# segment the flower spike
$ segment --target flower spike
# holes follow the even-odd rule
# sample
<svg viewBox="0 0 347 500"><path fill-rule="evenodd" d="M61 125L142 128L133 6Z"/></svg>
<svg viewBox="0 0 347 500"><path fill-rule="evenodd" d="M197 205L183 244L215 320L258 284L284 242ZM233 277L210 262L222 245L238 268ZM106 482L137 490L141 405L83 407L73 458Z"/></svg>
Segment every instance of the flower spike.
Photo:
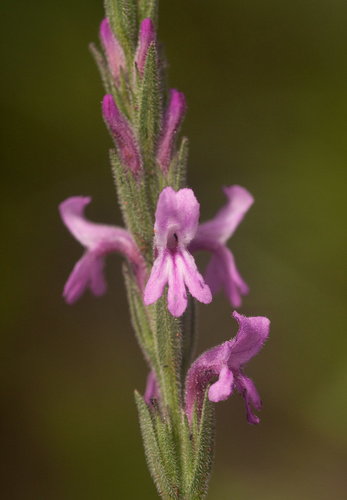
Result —
<svg viewBox="0 0 347 500"><path fill-rule="evenodd" d="M71 197L60 204L59 209L63 221L73 236L86 248L86 252L76 264L65 285L63 295L68 304L72 304L78 300L88 287L94 295L99 296L105 293L106 289L106 283L103 276L104 258L109 252L118 252L124 255L132 265L137 279L138 286L142 291L146 274L146 267L142 256L131 234L123 228L112 226L93 223L86 220L83 213L85 206L89 204L92 199L88 197Z"/></svg>
<svg viewBox="0 0 347 500"><path fill-rule="evenodd" d="M229 300L234 307L239 307L241 304L241 295L246 295L249 290L247 285L241 277L236 267L233 254L226 246L227 240L231 237L246 213L253 203L254 199L250 193L244 188L237 185L222 188L227 198L227 204L222 207L213 219L199 225L196 236L188 248L192 253L199 250L206 250L212 252L212 257L207 267L205 275L205 279L211 290L212 294L216 294L223 287Z"/></svg>
<svg viewBox="0 0 347 500"><path fill-rule="evenodd" d="M235 338L211 349L200 356L192 365L188 372L186 380L186 412L190 422L192 418L196 399L197 401L197 411L201 413L205 392L211 380L218 376L218 380L209 387L208 397L210 401L217 402L228 399L235 387L244 398L248 423L255 425L259 423L259 418L252 413L251 405L257 410L261 410L262 404L258 393L252 380L244 375L243 368L246 363L259 352L268 337L270 322L266 317L245 317L234 311L233 315L239 324L239 330Z"/></svg>
<svg viewBox="0 0 347 500"><path fill-rule="evenodd" d="M165 286L168 282L168 308L172 315L177 317L182 315L187 306L187 298L186 287L195 298L205 304L211 302L212 296L209 288L204 281L196 266L194 259L187 249L188 245L194 237L198 226L199 212L199 204L192 190L187 188L175 192L171 187L166 187L160 194L156 211L155 232L155 252L156 258L144 294L144 302L147 306L157 301L163 293Z"/></svg>

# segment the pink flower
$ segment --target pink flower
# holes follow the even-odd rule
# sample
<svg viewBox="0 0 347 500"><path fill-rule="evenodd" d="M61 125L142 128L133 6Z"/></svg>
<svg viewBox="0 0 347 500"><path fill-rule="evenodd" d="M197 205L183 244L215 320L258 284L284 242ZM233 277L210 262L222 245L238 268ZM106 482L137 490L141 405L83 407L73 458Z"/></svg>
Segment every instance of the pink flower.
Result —
<svg viewBox="0 0 347 500"><path fill-rule="evenodd" d="M236 267L233 255L226 245L227 240L231 237L246 213L254 201L252 195L244 188L237 185L222 188L227 198L227 203L219 211L213 219L199 225L197 232L189 247L189 251L192 253L199 250L206 250L212 253L212 257L207 267L205 275L205 279L213 294L217 293L223 287L229 300L234 307L239 307L241 304L241 295L246 295L249 290L247 285L241 277Z"/></svg>
<svg viewBox="0 0 347 500"><path fill-rule="evenodd" d="M60 204L59 209L63 221L74 237L85 247L86 251L82 257L76 264L65 285L63 295L67 302L71 304L78 300L87 288L90 288L93 294L98 296L104 294L106 290L106 283L103 275L104 259L105 255L111 252L118 252L124 255L132 265L135 273L140 290L142 290L146 276L146 269L144 260L131 234L125 229L118 227L93 223L86 220L83 213L86 205L90 203L91 198L87 197L71 197Z"/></svg>
<svg viewBox="0 0 347 500"><path fill-rule="evenodd" d="M163 293L165 286L168 282L168 308L172 315L177 317L182 315L187 306L187 299L186 286L193 297L203 303L209 303L212 299L211 293L198 270L194 259L187 248L197 232L199 213L199 205L192 190L186 188L176 192L170 187L166 187L160 194L156 211L156 219L154 228L155 234L155 259L150 277L145 288L144 301L146 305L153 304Z"/></svg>
<svg viewBox="0 0 347 500"><path fill-rule="evenodd" d="M248 422L255 425L259 423L259 418L252 413L251 405L257 410L261 410L262 404L256 388L252 380L244 375L243 368L247 362L259 352L269 335L269 320L264 317L245 317L234 311L233 315L239 324L239 330L235 338L211 349L202 354L192 365L188 372L186 380L186 411L189 421L191 421L196 399L198 412L200 412L207 387L211 380L218 376L218 380L209 387L208 397L210 401L217 402L228 399L235 387L244 398Z"/></svg>

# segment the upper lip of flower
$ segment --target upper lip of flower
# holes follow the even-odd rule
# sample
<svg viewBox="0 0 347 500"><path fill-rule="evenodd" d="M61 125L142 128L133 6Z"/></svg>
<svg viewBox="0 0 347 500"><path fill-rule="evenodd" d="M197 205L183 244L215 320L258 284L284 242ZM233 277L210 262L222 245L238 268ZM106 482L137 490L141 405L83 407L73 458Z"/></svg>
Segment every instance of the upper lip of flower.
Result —
<svg viewBox="0 0 347 500"><path fill-rule="evenodd" d="M199 205L192 190L186 188L175 192L171 187L167 187L161 193L157 204L155 228L155 260L150 277L145 288L144 303L149 305L155 302L162 294L167 282L169 286L168 295L168 308L174 316L182 315L187 305L187 296L185 288L186 286L191 294L201 302L208 303L212 300L211 292L199 272L192 256L186 248L195 235L198 226L199 210Z"/></svg>

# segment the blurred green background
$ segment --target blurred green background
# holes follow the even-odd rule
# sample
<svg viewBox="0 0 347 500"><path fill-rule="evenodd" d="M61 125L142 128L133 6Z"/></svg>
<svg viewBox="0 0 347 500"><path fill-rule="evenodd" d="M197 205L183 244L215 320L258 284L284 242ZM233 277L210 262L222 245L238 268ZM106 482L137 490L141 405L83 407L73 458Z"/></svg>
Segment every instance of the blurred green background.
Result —
<svg viewBox="0 0 347 500"><path fill-rule="evenodd" d="M201 204L201 220L209 219L224 202L220 186L236 183L247 187L257 200L230 243L240 271L252 289L239 311L247 315L267 315L272 321L271 337L261 354L246 369L254 379L264 403L258 428L246 424L243 402L236 396L216 406L217 426L216 461L210 487L209 499L309 500L342 499L346 493L347 425L347 357L345 293L346 163L347 73L346 66L347 30L347 4L345 0L287 1L174 0L162 1L159 34L167 49L170 85L185 92L189 108L183 131L191 140L189 180ZM95 221L122 224L107 156L111 142L101 117L102 86L87 43L97 40L103 9L102 0L11 1L1 4L2 69L1 92L3 174L1 182L2 221L1 268L1 375L4 481L0 493L5 500L154 499L156 492L146 468L132 389L144 390L147 370L130 328L119 256L109 257L107 267L108 294L98 300L87 294L74 306L67 306L61 297L64 282L83 250L61 224L56 205L70 195L91 195L94 200L87 213ZM237 333L228 301L220 294L209 307L201 306L199 353Z"/></svg>

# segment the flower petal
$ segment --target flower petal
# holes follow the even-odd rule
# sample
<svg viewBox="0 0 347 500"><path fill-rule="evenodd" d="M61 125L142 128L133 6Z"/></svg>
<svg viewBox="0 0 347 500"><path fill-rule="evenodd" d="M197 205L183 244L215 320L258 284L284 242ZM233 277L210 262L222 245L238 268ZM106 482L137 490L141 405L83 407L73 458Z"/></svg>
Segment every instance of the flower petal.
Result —
<svg viewBox="0 0 347 500"><path fill-rule="evenodd" d="M210 381L217 375L219 375L222 369L226 364L229 358L231 349L230 342L228 341L205 352L191 365L186 378L185 402L186 408L186 413L190 422L193 414L195 402L197 399L197 405L198 413L200 413L204 397L205 391Z"/></svg>
<svg viewBox="0 0 347 500"><path fill-rule="evenodd" d="M245 214L253 203L254 199L250 193L244 188L238 185L234 185L229 187L224 187L223 190L228 199L226 205L222 207L213 219L204 223L199 226L196 237L197 241L203 240L217 241L224 243L231 237L235 230L242 220Z"/></svg>
<svg viewBox="0 0 347 500"><path fill-rule="evenodd" d="M194 238L198 225L200 206L192 190L187 188L175 192L170 186L163 189L159 197L155 216L156 220L154 228L155 230L155 243L158 249L162 249L166 248L169 233L177 231L179 233L178 238L178 246L186 246Z"/></svg>
<svg viewBox="0 0 347 500"><path fill-rule="evenodd" d="M245 402L248 423L256 426L259 422L259 418L255 415L253 413L251 409L251 405L256 409L260 411L262 407L262 403L259 395L255 385L252 380L241 373L237 378L235 382L237 389L243 397Z"/></svg>
<svg viewBox="0 0 347 500"><path fill-rule="evenodd" d="M213 294L218 293L222 287L223 287L229 300L234 307L239 307L241 304L241 294L246 295L250 289L241 277L236 267L232 252L225 245L219 245L218 247L212 256L205 273L205 279Z"/></svg>
<svg viewBox="0 0 347 500"><path fill-rule="evenodd" d="M196 265L195 261L192 255L186 250L182 250L177 256L176 260L181 261L184 268L184 281L191 295L201 302L207 304L212 301L212 295L209 286L205 282L202 276L199 272Z"/></svg>
<svg viewBox="0 0 347 500"><path fill-rule="evenodd" d="M67 281L64 288L63 296L68 304L72 304L78 300L83 294L88 286L94 294L99 296L106 292L106 285L103 274L103 258L97 256L91 252L87 252L76 264Z"/></svg>
<svg viewBox="0 0 347 500"><path fill-rule="evenodd" d="M228 363L229 368L237 371L249 361L254 356L260 351L269 334L270 321L264 317L246 317L241 315L234 311L233 315L239 324L239 330L236 336L232 341L231 352Z"/></svg>
<svg viewBox="0 0 347 500"><path fill-rule="evenodd" d="M218 381L211 385L209 389L209 395L208 393L209 400L213 402L217 402L225 400L232 394L233 388L233 382L234 378L232 373L229 369L227 365L224 365L219 373L219 377Z"/></svg>
<svg viewBox="0 0 347 500"><path fill-rule="evenodd" d="M168 281L169 285L168 292L168 308L170 312L173 316L177 317L181 316L184 312L187 306L187 294L185 286L184 277L185 269L184 264L180 258L179 253L174 255L170 256L172 264L172 266L169 273L169 277Z"/></svg>
<svg viewBox="0 0 347 500"><path fill-rule="evenodd" d="M154 263L152 268L150 277L146 285L144 293L144 302L146 306L154 303L163 293L165 286L168 281L170 272L172 267L171 258L170 253L162 251L158 256Z"/></svg>
<svg viewBox="0 0 347 500"><path fill-rule="evenodd" d="M106 285L103 274L104 258L108 253L114 252L118 252L124 255L132 265L140 290L143 290L144 283L147 275L146 265L142 256L131 234L123 228L112 226L93 223L87 220L84 216L84 208L92 199L88 197L71 197L60 204L59 209L64 223L73 235L87 250L85 254L76 264L65 286L63 294L68 303L74 303L81 295L88 286L95 295L102 295L106 289Z"/></svg>

